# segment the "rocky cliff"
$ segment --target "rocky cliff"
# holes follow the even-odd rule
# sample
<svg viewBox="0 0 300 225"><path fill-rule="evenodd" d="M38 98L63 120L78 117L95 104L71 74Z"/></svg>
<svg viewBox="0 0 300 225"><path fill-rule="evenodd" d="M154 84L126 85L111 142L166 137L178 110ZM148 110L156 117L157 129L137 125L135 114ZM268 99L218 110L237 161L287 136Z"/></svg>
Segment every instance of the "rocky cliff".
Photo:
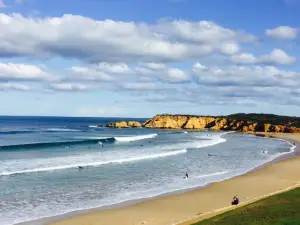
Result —
<svg viewBox="0 0 300 225"><path fill-rule="evenodd" d="M127 121L129 122L124 121L121 121L117 122L112 122L107 124L106 127L121 128L138 128L142 127L142 124L136 121Z"/></svg>
<svg viewBox="0 0 300 225"><path fill-rule="evenodd" d="M300 129L294 126L284 125L274 125L274 124L256 121L256 122L245 120L241 120L235 119L228 117L220 117L200 116L178 115L157 115L151 119L146 121L142 124L138 122L134 121L128 121L130 122L123 121L110 123L105 126L110 127L120 128L137 127L153 128L162 129L200 129L223 130L228 130L246 132L273 132L296 133L300 133Z"/></svg>

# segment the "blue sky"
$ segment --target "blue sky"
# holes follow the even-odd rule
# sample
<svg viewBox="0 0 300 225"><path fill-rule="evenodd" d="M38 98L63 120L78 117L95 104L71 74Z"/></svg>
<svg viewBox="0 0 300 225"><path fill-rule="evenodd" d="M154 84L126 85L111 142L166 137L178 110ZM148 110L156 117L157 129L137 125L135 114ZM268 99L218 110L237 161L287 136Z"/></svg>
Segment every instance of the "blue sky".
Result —
<svg viewBox="0 0 300 225"><path fill-rule="evenodd" d="M97 116L150 117L159 113L175 113L211 115L220 115L241 112L273 113L300 116L300 90L299 41L300 1L294 0L139 0L0 0L0 100L2 104L0 115Z"/></svg>

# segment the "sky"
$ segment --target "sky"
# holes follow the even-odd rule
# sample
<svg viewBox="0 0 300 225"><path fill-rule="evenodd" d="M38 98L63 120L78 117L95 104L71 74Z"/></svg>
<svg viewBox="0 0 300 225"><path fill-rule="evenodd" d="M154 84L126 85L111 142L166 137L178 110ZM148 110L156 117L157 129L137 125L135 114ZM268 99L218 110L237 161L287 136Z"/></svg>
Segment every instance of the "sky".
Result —
<svg viewBox="0 0 300 225"><path fill-rule="evenodd" d="M300 0L0 0L0 115L51 116L134 117L151 117L160 113L205 115L226 115L234 113L270 113L294 116L300 116Z"/></svg>

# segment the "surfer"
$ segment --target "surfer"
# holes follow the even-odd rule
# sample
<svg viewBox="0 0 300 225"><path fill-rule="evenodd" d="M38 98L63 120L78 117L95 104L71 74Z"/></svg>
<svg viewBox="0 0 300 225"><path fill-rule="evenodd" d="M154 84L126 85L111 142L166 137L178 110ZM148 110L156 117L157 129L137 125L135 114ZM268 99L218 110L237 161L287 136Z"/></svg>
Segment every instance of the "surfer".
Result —
<svg viewBox="0 0 300 225"><path fill-rule="evenodd" d="M103 143L102 145L102 149L104 147Z"/></svg>
<svg viewBox="0 0 300 225"><path fill-rule="evenodd" d="M208 154L208 156L214 156L212 154Z"/></svg>
<svg viewBox="0 0 300 225"><path fill-rule="evenodd" d="M80 170L85 168L82 166L78 166L78 170L79 168Z"/></svg>
<svg viewBox="0 0 300 225"><path fill-rule="evenodd" d="M186 173L184 179L188 179L189 176L187 172Z"/></svg>
<svg viewBox="0 0 300 225"><path fill-rule="evenodd" d="M266 154L269 152L267 150L263 150L263 153Z"/></svg>
<svg viewBox="0 0 300 225"><path fill-rule="evenodd" d="M142 146L144 145L139 145Z"/></svg>

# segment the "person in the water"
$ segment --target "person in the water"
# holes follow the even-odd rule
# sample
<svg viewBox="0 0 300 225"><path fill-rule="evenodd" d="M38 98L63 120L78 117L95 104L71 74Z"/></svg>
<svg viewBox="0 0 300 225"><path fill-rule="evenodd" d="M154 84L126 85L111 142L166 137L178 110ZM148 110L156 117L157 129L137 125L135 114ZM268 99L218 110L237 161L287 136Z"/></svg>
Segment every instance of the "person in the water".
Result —
<svg viewBox="0 0 300 225"><path fill-rule="evenodd" d="M187 172L186 173L184 178L187 179L189 178L189 176Z"/></svg>
<svg viewBox="0 0 300 225"><path fill-rule="evenodd" d="M78 166L78 170L79 168L80 170L84 168L83 166Z"/></svg>

